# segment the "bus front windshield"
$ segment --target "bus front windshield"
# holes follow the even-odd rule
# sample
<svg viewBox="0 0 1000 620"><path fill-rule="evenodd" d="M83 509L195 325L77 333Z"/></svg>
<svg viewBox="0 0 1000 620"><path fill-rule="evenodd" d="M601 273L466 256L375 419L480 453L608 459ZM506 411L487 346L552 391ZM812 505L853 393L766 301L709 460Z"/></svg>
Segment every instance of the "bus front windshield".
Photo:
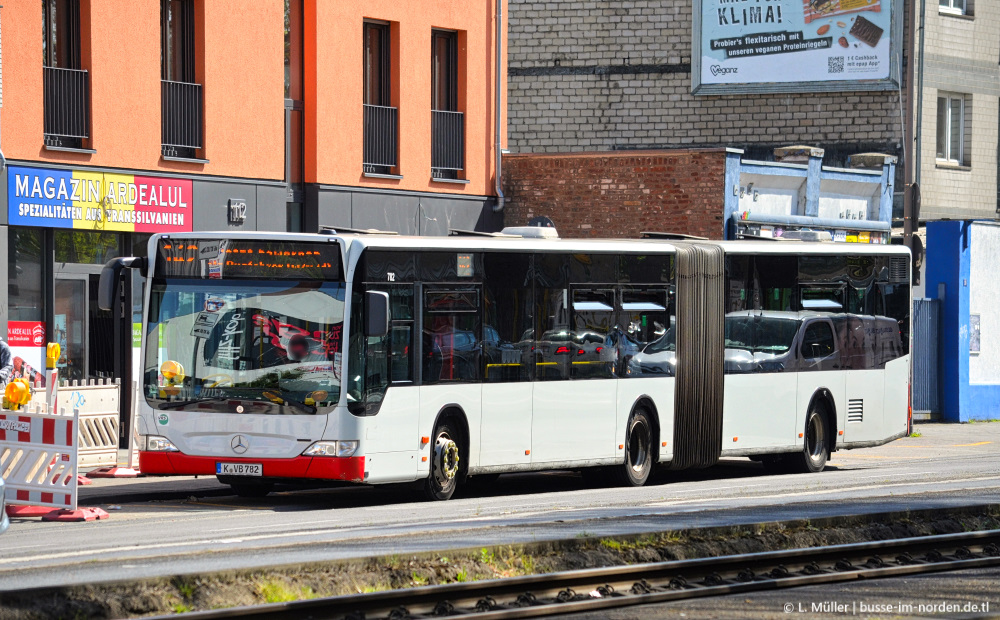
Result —
<svg viewBox="0 0 1000 620"><path fill-rule="evenodd" d="M340 398L345 288L343 282L271 280L202 280L178 278L156 278L151 284L148 326L145 343L144 396L154 408L233 413L292 414L316 414L335 406Z"/></svg>

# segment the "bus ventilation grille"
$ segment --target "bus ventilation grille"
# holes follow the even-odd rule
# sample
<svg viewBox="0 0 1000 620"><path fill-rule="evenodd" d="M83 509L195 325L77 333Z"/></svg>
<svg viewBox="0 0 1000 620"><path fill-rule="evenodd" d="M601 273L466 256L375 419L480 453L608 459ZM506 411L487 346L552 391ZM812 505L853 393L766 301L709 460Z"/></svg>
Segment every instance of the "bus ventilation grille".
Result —
<svg viewBox="0 0 1000 620"><path fill-rule="evenodd" d="M859 423L863 421L863 399L848 399L847 418L847 423Z"/></svg>
<svg viewBox="0 0 1000 620"><path fill-rule="evenodd" d="M895 283L906 283L909 279L909 260L905 257L891 257L889 264L889 274L890 282Z"/></svg>

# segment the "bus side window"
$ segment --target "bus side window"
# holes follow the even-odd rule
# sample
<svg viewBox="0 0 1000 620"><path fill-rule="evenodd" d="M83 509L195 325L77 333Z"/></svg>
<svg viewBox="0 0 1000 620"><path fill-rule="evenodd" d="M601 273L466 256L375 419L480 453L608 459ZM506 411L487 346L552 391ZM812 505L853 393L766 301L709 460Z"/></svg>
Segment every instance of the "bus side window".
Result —
<svg viewBox="0 0 1000 620"><path fill-rule="evenodd" d="M531 279L531 255L527 253L485 253L484 258L484 320L482 335L484 365L483 378L485 382L493 383L531 381L533 371L534 337L532 322L533 289Z"/></svg>
<svg viewBox="0 0 1000 620"><path fill-rule="evenodd" d="M467 288L447 290L429 288L424 292L423 337L423 384L442 382L479 382L481 348L479 318L480 314L479 289Z"/></svg>
<svg viewBox="0 0 1000 620"><path fill-rule="evenodd" d="M803 337L801 348L801 355L806 360L819 360L833 354L835 350L835 342L833 334L828 323L824 321L815 321L807 325Z"/></svg>
<svg viewBox="0 0 1000 620"><path fill-rule="evenodd" d="M793 306L798 304L793 297L796 286L798 274L798 257L794 255L776 255L770 256L760 255L754 257L754 267L755 279L759 295L759 309L765 310L786 311L798 310Z"/></svg>

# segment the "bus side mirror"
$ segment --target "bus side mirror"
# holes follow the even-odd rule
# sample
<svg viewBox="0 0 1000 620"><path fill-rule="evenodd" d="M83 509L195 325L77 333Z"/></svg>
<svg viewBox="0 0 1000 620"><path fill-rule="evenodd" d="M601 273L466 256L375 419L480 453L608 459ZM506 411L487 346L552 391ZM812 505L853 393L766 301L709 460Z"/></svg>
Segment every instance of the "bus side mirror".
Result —
<svg viewBox="0 0 1000 620"><path fill-rule="evenodd" d="M366 306L365 333L367 337L383 337L388 334L389 328L389 297L388 293L380 291L368 291L366 294Z"/></svg>
<svg viewBox="0 0 1000 620"><path fill-rule="evenodd" d="M140 269L145 276L147 261L146 257L120 257L108 261L102 269L100 276L98 290L98 305L101 310L111 311L116 299L121 277L122 269Z"/></svg>

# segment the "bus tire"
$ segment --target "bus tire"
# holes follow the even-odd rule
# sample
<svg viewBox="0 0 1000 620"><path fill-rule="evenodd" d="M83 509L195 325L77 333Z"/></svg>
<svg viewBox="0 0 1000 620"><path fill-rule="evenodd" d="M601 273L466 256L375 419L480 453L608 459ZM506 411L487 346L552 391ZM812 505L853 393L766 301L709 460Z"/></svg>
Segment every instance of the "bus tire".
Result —
<svg viewBox="0 0 1000 620"><path fill-rule="evenodd" d="M438 423L433 435L430 471L424 486L424 493L427 499L437 501L449 500L454 494L459 482L462 451L458 441L460 437L457 426L450 419L445 419Z"/></svg>
<svg viewBox="0 0 1000 620"><path fill-rule="evenodd" d="M652 469L653 455L653 427L649 411L644 407L636 407L629 419L625 441L625 456L624 463L614 468L616 482L622 486L643 486L649 478Z"/></svg>
<svg viewBox="0 0 1000 620"><path fill-rule="evenodd" d="M794 471L801 473L815 473L823 470L829 458L830 448L829 428L826 418L826 411L823 405L817 403L811 407L806 419L802 453L793 456L790 460Z"/></svg>

